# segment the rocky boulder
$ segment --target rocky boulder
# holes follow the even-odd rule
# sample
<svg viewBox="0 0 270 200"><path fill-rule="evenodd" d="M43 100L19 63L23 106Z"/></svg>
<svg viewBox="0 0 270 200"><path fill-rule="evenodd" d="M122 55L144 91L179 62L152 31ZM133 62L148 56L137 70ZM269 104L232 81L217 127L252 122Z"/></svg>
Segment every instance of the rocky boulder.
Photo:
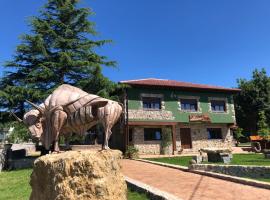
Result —
<svg viewBox="0 0 270 200"><path fill-rule="evenodd" d="M52 154L41 157L35 161L30 183L32 190L30 200L84 200L88 199L95 200L127 200L127 187L123 176L120 171L120 166L121 152L117 150L108 150L98 151L90 150L88 151L72 151L56 154Z"/></svg>

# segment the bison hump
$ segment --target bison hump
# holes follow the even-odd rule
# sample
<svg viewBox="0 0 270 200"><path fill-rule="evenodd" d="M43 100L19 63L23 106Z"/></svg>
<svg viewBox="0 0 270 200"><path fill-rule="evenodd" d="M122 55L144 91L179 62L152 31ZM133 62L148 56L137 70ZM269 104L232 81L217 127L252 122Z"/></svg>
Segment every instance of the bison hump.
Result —
<svg viewBox="0 0 270 200"><path fill-rule="evenodd" d="M63 107L64 111L68 113L69 114L73 113L77 111L81 108L87 106L89 106L97 104L100 102L107 102L108 100L103 98L96 95L87 94L87 95L80 97L77 100L71 101L65 105ZM102 103L101 106L104 106Z"/></svg>

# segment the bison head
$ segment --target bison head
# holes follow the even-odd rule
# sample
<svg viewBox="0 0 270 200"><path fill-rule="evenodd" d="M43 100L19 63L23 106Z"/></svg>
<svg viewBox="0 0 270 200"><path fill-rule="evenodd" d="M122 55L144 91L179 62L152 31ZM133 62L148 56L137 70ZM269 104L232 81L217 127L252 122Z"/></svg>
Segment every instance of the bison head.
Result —
<svg viewBox="0 0 270 200"><path fill-rule="evenodd" d="M23 123L27 126L29 131L34 139L38 139L39 140L43 132L43 118L41 114L38 110L34 109L26 113L25 114L23 117Z"/></svg>
<svg viewBox="0 0 270 200"><path fill-rule="evenodd" d="M34 107L36 108L34 109L33 109L24 114L23 119L24 120L22 120L13 113L12 112L13 116L17 119L17 121L21 122L25 125L26 125L31 135L34 140L40 141L41 137L43 133L44 121L43 112L44 114L44 105L42 104L39 106L36 105L28 101L26 101Z"/></svg>

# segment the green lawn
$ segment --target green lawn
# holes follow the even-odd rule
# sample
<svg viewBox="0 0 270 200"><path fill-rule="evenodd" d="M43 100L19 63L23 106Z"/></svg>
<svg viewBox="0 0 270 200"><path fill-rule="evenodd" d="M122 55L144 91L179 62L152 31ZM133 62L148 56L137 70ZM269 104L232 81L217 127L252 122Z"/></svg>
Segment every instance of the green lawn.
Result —
<svg viewBox="0 0 270 200"><path fill-rule="evenodd" d="M248 143L241 143L237 146L240 147L251 147L251 142L246 142Z"/></svg>
<svg viewBox="0 0 270 200"><path fill-rule="evenodd" d="M128 191L128 200L149 200L149 198L144 194L143 194L129 190Z"/></svg>
<svg viewBox="0 0 270 200"><path fill-rule="evenodd" d="M30 177L32 170L33 169L27 169L25 170L21 170L6 172L0 172L0 199L11 200L28 200L31 192L31 188L29 184ZM128 200L148 200L148 199L145 194L142 194L128 190Z"/></svg>
<svg viewBox="0 0 270 200"><path fill-rule="evenodd" d="M253 153L249 154L233 154L233 158L230 164L237 165L253 165L266 166L270 166L270 159L265 159L263 154L260 154Z"/></svg>
<svg viewBox="0 0 270 200"><path fill-rule="evenodd" d="M239 165L253 165L266 166L270 166L270 159L265 159L263 154L260 154L253 153L249 154L233 154L233 158L230 164ZM184 156L180 157L172 157L154 158L147 158L146 160L154 161L172 164L184 166L188 166L189 162L192 158L191 156ZM220 163L215 163L218 164L222 164Z"/></svg>
<svg viewBox="0 0 270 200"><path fill-rule="evenodd" d="M23 200L29 199L31 188L29 184L30 177L32 170L33 169L28 169L24 170L20 170L8 172L0 172L0 199Z"/></svg>
<svg viewBox="0 0 270 200"><path fill-rule="evenodd" d="M165 163L178 165L185 166L187 167L189 164L189 162L192 158L192 156L183 156L181 157L171 157L155 158L148 158L144 160L146 160L155 161Z"/></svg>

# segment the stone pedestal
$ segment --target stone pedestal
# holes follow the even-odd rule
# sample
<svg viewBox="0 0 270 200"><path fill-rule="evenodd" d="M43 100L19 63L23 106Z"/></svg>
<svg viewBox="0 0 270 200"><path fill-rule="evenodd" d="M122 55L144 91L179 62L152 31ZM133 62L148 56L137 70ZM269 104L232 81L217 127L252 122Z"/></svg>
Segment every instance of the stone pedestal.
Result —
<svg viewBox="0 0 270 200"><path fill-rule="evenodd" d="M127 200L127 187L124 178L120 171L120 166L119 162L121 158L121 152L117 150L108 150L98 151L91 150L87 151L72 151L56 154L52 154L41 157L35 161L34 167L30 183L32 190L30 200L67 200L65 199L74 200Z"/></svg>
<svg viewBox="0 0 270 200"><path fill-rule="evenodd" d="M231 150L229 149L220 149L212 148L209 148L205 149L201 149L201 151L207 153L208 161L209 162L222 162L226 164L230 163L232 158Z"/></svg>

